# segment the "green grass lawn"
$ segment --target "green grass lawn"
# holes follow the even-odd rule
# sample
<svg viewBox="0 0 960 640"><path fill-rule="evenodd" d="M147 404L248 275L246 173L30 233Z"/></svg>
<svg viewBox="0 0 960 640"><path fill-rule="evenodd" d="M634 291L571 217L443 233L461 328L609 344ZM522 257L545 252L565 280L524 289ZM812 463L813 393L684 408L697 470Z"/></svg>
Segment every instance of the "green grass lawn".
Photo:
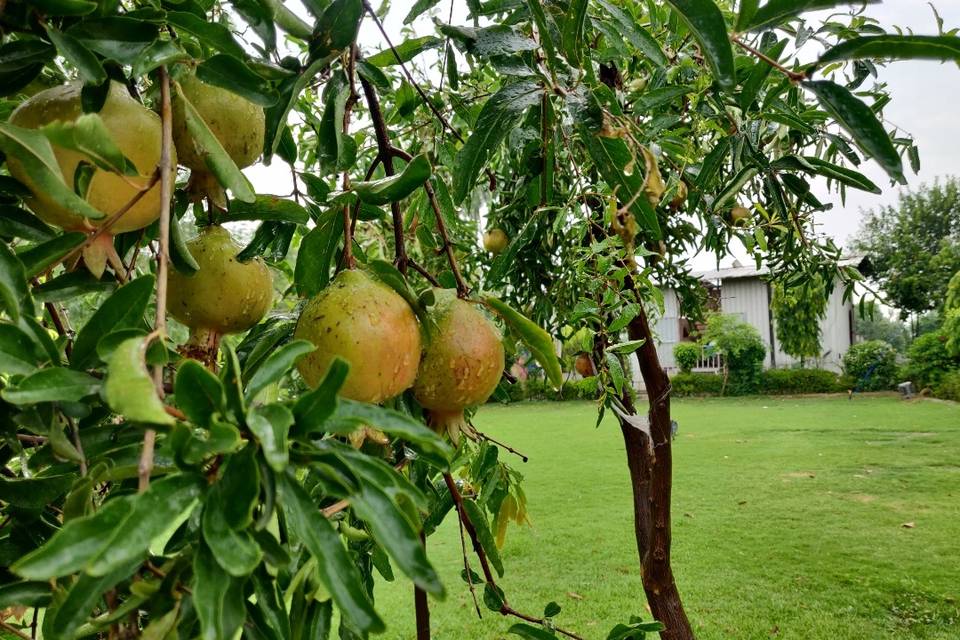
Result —
<svg viewBox="0 0 960 640"><path fill-rule="evenodd" d="M932 401L907 403L891 397L825 398L681 400L674 405L680 431L675 442L674 567L689 615L700 639L748 639L761 638L849 640L883 638L960 639L960 406ZM513 607L535 613L553 599L564 607L557 621L587 638L604 638L612 625L634 614L648 615L640 581L633 536L629 486L619 430L611 420L594 429L595 408L583 402L486 407L477 417L477 426L531 456L529 463L514 462L523 471L533 527L510 529L503 554L507 572L501 583ZM444 640L504 638L511 622L485 610L483 621L477 621L466 585L460 579L460 544L455 520L449 517L428 549L450 590L445 602L431 602L434 638ZM377 588L378 603L390 622L386 639L413 639L412 585L403 580Z"/></svg>

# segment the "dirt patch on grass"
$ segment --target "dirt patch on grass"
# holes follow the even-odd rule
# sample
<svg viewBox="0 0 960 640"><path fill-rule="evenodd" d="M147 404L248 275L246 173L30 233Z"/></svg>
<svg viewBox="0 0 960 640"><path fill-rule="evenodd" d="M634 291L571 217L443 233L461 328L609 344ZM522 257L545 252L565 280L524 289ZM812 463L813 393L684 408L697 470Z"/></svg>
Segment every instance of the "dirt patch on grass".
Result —
<svg viewBox="0 0 960 640"><path fill-rule="evenodd" d="M780 475L783 480L797 479L811 479L816 477L815 473L808 471L798 471L796 472L791 472Z"/></svg>

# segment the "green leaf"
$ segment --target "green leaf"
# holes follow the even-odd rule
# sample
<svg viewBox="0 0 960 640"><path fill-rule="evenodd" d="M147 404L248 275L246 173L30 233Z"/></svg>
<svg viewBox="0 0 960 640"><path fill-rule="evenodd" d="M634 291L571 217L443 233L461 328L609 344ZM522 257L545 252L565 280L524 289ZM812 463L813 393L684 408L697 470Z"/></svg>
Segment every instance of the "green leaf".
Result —
<svg viewBox="0 0 960 640"><path fill-rule="evenodd" d="M90 49L106 58L114 60L121 64L132 65L148 46L157 39L159 25L121 16L111 16L99 18L89 18L76 24L64 33L81 42Z"/></svg>
<svg viewBox="0 0 960 640"><path fill-rule="evenodd" d="M737 31L752 31L779 26L789 19L808 11L831 8L843 4L849 4L849 0L768 0L765 4L754 12L751 19L742 25L738 22ZM868 2L875 2L878 0L868 0ZM751 0L752 5L757 3Z"/></svg>
<svg viewBox="0 0 960 640"><path fill-rule="evenodd" d="M130 76L136 78L145 76L152 71L164 65L170 65L174 63L191 59L190 55L180 47L176 41L158 39L152 43L137 56L133 63Z"/></svg>
<svg viewBox="0 0 960 640"><path fill-rule="evenodd" d="M338 55L349 47L356 39L364 9L363 0L333 0L324 10L317 23L313 36L310 41L310 53L311 59L323 59L333 55Z"/></svg>
<svg viewBox="0 0 960 640"><path fill-rule="evenodd" d="M44 402L78 402L84 398L100 391L101 381L85 373L61 367L51 367L36 372L22 379L16 386L3 389L0 393L4 400L13 404L30 404Z"/></svg>
<svg viewBox="0 0 960 640"><path fill-rule="evenodd" d="M71 488L77 477L71 474L38 478L20 478L14 479L0 478L0 500L13 506L28 509L42 509L47 505L54 502Z"/></svg>
<svg viewBox="0 0 960 640"><path fill-rule="evenodd" d="M526 0L526 3L537 29L537 34L539 38L540 44L546 56L548 68L557 70L560 66L552 36L552 24L548 23L547 18L540 0Z"/></svg>
<svg viewBox="0 0 960 640"><path fill-rule="evenodd" d="M759 0L741 0L737 19L735 29L738 33L744 31L753 19L759 7Z"/></svg>
<svg viewBox="0 0 960 640"><path fill-rule="evenodd" d="M441 32L455 40L459 47L474 56L481 58L489 58L499 56L509 56L535 50L540 47L536 41L513 28L505 25L499 25L483 28L474 28L440 24L438 28Z"/></svg>
<svg viewBox="0 0 960 640"><path fill-rule="evenodd" d="M74 66L85 84L96 85L103 84L108 78L102 64L95 54L75 38L59 31L48 25L44 25L47 35L56 47L59 53Z"/></svg>
<svg viewBox="0 0 960 640"><path fill-rule="evenodd" d="M268 163L281 142L281 133L287 126L288 115L302 92L315 76L338 57L335 53L313 61L307 69L281 83L278 91L280 96L277 104L265 110L265 127L264 162Z"/></svg>
<svg viewBox="0 0 960 640"><path fill-rule="evenodd" d="M220 23L206 20L186 11L168 11L166 15L168 22L174 26L193 35L202 42L226 54L242 59L247 58L243 48L234 38L229 29Z"/></svg>
<svg viewBox="0 0 960 640"><path fill-rule="evenodd" d="M205 501L202 519L203 538L217 562L226 572L235 577L243 577L252 573L261 562L263 555L259 546L245 529L237 531L230 527L225 517L225 504L232 500L232 496L226 495L217 486Z"/></svg>
<svg viewBox="0 0 960 640"><path fill-rule="evenodd" d="M9 375L29 375L36 370L38 360L34 345L30 337L23 330L12 324L0 323L0 370Z"/></svg>
<svg viewBox="0 0 960 640"><path fill-rule="evenodd" d="M41 547L31 552L13 564L12 571L29 580L46 580L71 574L80 570L103 549L114 533L123 523L132 511L132 497L122 497L106 501L95 514L69 521L49 540Z"/></svg>
<svg viewBox="0 0 960 640"><path fill-rule="evenodd" d="M117 413L124 416L128 421L153 425L172 426L175 422L174 418L165 412L163 403L158 396L153 380L146 367L145 358L147 344L142 336L124 340L107 359L108 372L104 387L104 395L109 406Z"/></svg>
<svg viewBox="0 0 960 640"><path fill-rule="evenodd" d="M76 194L65 182L49 141L45 135L40 131L18 127L7 123L0 123L0 149L9 157L15 158L29 176L32 183L31 188L52 198L60 205L78 215L93 219L103 218L105 214L92 207L88 202Z"/></svg>
<svg viewBox="0 0 960 640"><path fill-rule="evenodd" d="M223 387L219 379L198 362L194 360L186 359L179 367L176 377L174 390L176 404L188 417L193 423L205 427L209 425L214 414L224 412L225 396Z"/></svg>
<svg viewBox="0 0 960 640"><path fill-rule="evenodd" d="M699 43L710 65L714 77L724 89L732 89L736 83L736 71L732 49L723 15L713 0L666 0L683 20Z"/></svg>
<svg viewBox="0 0 960 640"><path fill-rule="evenodd" d="M515 623L508 629L508 633L516 635L527 640L556 640L556 636L543 628L537 627L524 623Z"/></svg>
<svg viewBox="0 0 960 640"><path fill-rule="evenodd" d="M116 282L105 278L101 280L90 274L88 270L78 270L64 273L33 288L34 294L38 302L63 302L88 293L106 293L111 291L116 287Z"/></svg>
<svg viewBox="0 0 960 640"><path fill-rule="evenodd" d="M579 67L581 63L583 44L585 34L588 0L573 0L570 4L570 10L567 14L564 23L562 35L562 42L566 57L573 66Z"/></svg>
<svg viewBox="0 0 960 640"><path fill-rule="evenodd" d="M806 163L812 166L816 174L838 182L847 186L878 195L882 193L882 189L863 174L851 169L830 163L814 156L808 156L803 158Z"/></svg>
<svg viewBox="0 0 960 640"><path fill-rule="evenodd" d="M713 206L714 211L719 211L735 200L736 196L741 192L745 185L758 175L758 168L750 166L744 168L734 177L732 181L723 188L717 195L714 201Z"/></svg>
<svg viewBox="0 0 960 640"><path fill-rule="evenodd" d="M359 518L367 522L374 537L392 557L397 566L421 588L429 593L441 598L445 595L444 589L439 577L429 561L418 533L411 524L409 519L393 500L382 490L371 483L363 483L357 491L351 493L349 498L354 512Z"/></svg>
<svg viewBox="0 0 960 640"><path fill-rule="evenodd" d="M660 45L653 36L634 19L621 8L606 0L599 0L599 4L610 14L618 28L619 33L631 43L634 47L645 55L655 66L663 68L667 66L669 62Z"/></svg>
<svg viewBox="0 0 960 640"><path fill-rule="evenodd" d="M336 411L326 426L328 433L349 433L361 426L373 426L390 435L406 440L416 447L449 461L453 452L449 445L434 432L420 422L405 414L389 409L340 397Z"/></svg>
<svg viewBox="0 0 960 640"><path fill-rule="evenodd" d="M438 4L440 0L417 0L405 17L402 23L406 25L411 23L418 17Z"/></svg>
<svg viewBox="0 0 960 640"><path fill-rule="evenodd" d="M504 592L500 587L492 583L486 583L484 587L483 597L483 601L486 607L492 611L500 613L506 603Z"/></svg>
<svg viewBox="0 0 960 640"><path fill-rule="evenodd" d="M86 567L87 573L94 576L104 576L146 555L152 541L188 516L196 505L205 485L201 476L181 473L153 481L145 492L138 494L131 502L132 507L126 519L116 529L103 549Z"/></svg>
<svg viewBox="0 0 960 640"><path fill-rule="evenodd" d="M205 640L228 640L236 635L246 617L244 604L245 598L242 580L232 577L216 562L212 553L206 544L201 544L194 555L192 589L192 599L197 616L200 621L200 639Z"/></svg>
<svg viewBox="0 0 960 640"><path fill-rule="evenodd" d="M0 609L5 609L15 606L42 608L50 604L52 597L52 591L49 583L32 581L21 581L0 585Z"/></svg>
<svg viewBox="0 0 960 640"><path fill-rule="evenodd" d="M257 194L253 202L244 202L237 200L231 200L228 212L219 217L220 222L231 222L248 220L255 221L268 221L287 222L305 225L310 220L310 215L306 209L294 201L272 195L263 195Z"/></svg>
<svg viewBox="0 0 960 640"><path fill-rule="evenodd" d="M343 217L340 208L330 208L320 216L315 227L307 233L301 241L294 273L294 282L299 296L309 298L315 296L329 284L330 278L331 263L335 254L343 233Z"/></svg>
<svg viewBox="0 0 960 640"><path fill-rule="evenodd" d="M953 36L928 36L886 34L888 35L862 36L848 40L827 50L818 60L817 65L820 66L838 61L863 59L904 60L920 59L944 61L960 61L960 38Z"/></svg>
<svg viewBox="0 0 960 640"><path fill-rule="evenodd" d="M806 81L802 85L815 94L824 110L849 134L861 149L884 169L892 179L902 184L906 182L903 172L902 162L888 134L872 109L844 87L829 81Z"/></svg>
<svg viewBox="0 0 960 640"><path fill-rule="evenodd" d="M273 20L273 11L267 3L260 0L231 0L231 4L240 16L247 22L264 44L268 50L276 50L276 31Z"/></svg>
<svg viewBox="0 0 960 640"><path fill-rule="evenodd" d="M255 407L247 416L248 425L260 444L268 464L274 471L281 472L287 467L289 461L288 442L288 435L290 428L294 421L293 414L284 406L279 403Z"/></svg>
<svg viewBox="0 0 960 640"><path fill-rule="evenodd" d="M504 302L493 296L488 295L483 298L484 303L499 315L530 350L535 359L543 367L548 379L554 387L558 388L562 385L563 377L559 360L556 354L553 341L549 334L540 327Z"/></svg>
<svg viewBox="0 0 960 640"><path fill-rule="evenodd" d="M175 216L171 216L169 229L170 229L169 239L170 257L171 263L177 271L186 275L190 275L195 273L199 270L199 266L189 249L180 227L180 222ZM234 200L230 202L240 202Z"/></svg>
<svg viewBox="0 0 960 640"><path fill-rule="evenodd" d="M538 84L528 81L522 81L504 86L486 102L480 112L474 132L457 154L455 165L453 192L452 196L455 203L461 203L467 196L490 157L518 122L524 111L534 105L539 104L543 90Z"/></svg>
<svg viewBox="0 0 960 640"><path fill-rule="evenodd" d="M87 234L80 232L67 232L44 242L18 254L18 257L24 265L26 276L32 278L44 272L52 265L57 263L83 243L87 239Z"/></svg>
<svg viewBox="0 0 960 640"><path fill-rule="evenodd" d="M645 339L638 339L614 344L607 347L607 352L615 354L630 354L636 351L645 343Z"/></svg>
<svg viewBox="0 0 960 640"><path fill-rule="evenodd" d="M204 82L230 91L257 105L268 107L277 103L279 96L269 83L253 71L239 59L231 55L225 54L217 54L198 65L196 71L197 77Z"/></svg>
<svg viewBox="0 0 960 640"><path fill-rule="evenodd" d="M31 213L21 208L9 205L0 205L0 236L19 238L29 241L34 241L38 242L48 240L55 237L56 233L53 228L49 226Z"/></svg>
<svg viewBox="0 0 960 640"><path fill-rule="evenodd" d="M26 272L23 264L6 243L0 243L0 303L12 320L16 322L21 318L21 310L28 315L32 314L32 303L29 290L26 281Z"/></svg>
<svg viewBox="0 0 960 640"><path fill-rule="evenodd" d="M349 371L349 363L336 356L332 361L322 382L314 389L300 395L293 408L296 424L296 433L306 435L323 431L327 420L333 415L337 407L337 393L342 386Z"/></svg>
<svg viewBox="0 0 960 640"><path fill-rule="evenodd" d="M287 343L267 357L247 384L246 397L248 401L253 401L261 391L282 378L300 358L316 349L310 341L297 339Z"/></svg>
<svg viewBox="0 0 960 640"><path fill-rule="evenodd" d="M65 640L75 638L80 628L100 601L104 593L135 572L141 562L137 560L117 569L106 576L98 577L81 574L70 588L62 602L54 610L48 610L47 614L53 618L51 622L44 624L44 637L50 640ZM139 600L133 599L134 604Z"/></svg>
<svg viewBox="0 0 960 640"><path fill-rule="evenodd" d="M278 474L277 482L282 498L282 505L288 526L303 543L317 562L317 571L321 581L346 619L355 627L363 632L377 633L385 629L384 623L377 614L367 594L356 566L341 542L339 535L313 502L300 484L288 474Z"/></svg>
<svg viewBox="0 0 960 640"><path fill-rule="evenodd" d="M210 171L224 187L231 190L235 198L247 202L254 202L256 197L251 185L204 121L202 117L186 97L177 84L175 99L183 111L187 128L202 155L205 164Z"/></svg>
<svg viewBox="0 0 960 640"><path fill-rule="evenodd" d="M622 365L616 354L608 351L605 355L605 358L612 382L617 395L623 394L623 387L625 380L625 376Z"/></svg>
<svg viewBox="0 0 960 640"><path fill-rule="evenodd" d="M485 515L481 506L475 500L463 500L463 506L465 511L471 522L476 530L478 539L480 543L487 555L490 562L501 577L504 575L504 567L494 538L491 532Z"/></svg>
<svg viewBox="0 0 960 640"><path fill-rule="evenodd" d="M406 40L395 47L396 55L392 49L386 49L366 58L366 63L382 68L400 64L401 60L404 64L410 61L423 52L440 47L443 43L443 39L430 35ZM435 4L437 0L426 0ZM421 4L425 0L419 0L417 4ZM411 13L416 9L416 4Z"/></svg>
<svg viewBox="0 0 960 640"><path fill-rule="evenodd" d="M431 177L432 169L427 154L419 154L411 160L400 174L374 181L353 183L352 189L363 202L374 205L383 205L404 199L425 183Z"/></svg>
<svg viewBox="0 0 960 640"><path fill-rule="evenodd" d="M256 448L252 446L247 446L229 458L222 476L218 484L222 496L229 496L229 500L224 501L223 508L223 516L228 526L235 530L246 529L253 521L253 513L259 501L260 491L260 473L256 457Z"/></svg>
<svg viewBox="0 0 960 640"><path fill-rule="evenodd" d="M562 610L560 605L557 602L553 601L546 605L544 612L544 617L552 618L558 615Z"/></svg>
<svg viewBox="0 0 960 640"><path fill-rule="evenodd" d="M96 346L100 339L109 332L122 328L139 327L143 322L143 317L152 294L155 281L153 275L146 275L129 282L115 291L112 295L103 302L77 334L71 357L71 366L76 369L86 368L96 356Z"/></svg>
<svg viewBox="0 0 960 640"><path fill-rule="evenodd" d="M71 17L84 16L96 11L98 6L97 2L86 0L30 0L29 5L35 8L42 14L50 16L69 16Z"/></svg>

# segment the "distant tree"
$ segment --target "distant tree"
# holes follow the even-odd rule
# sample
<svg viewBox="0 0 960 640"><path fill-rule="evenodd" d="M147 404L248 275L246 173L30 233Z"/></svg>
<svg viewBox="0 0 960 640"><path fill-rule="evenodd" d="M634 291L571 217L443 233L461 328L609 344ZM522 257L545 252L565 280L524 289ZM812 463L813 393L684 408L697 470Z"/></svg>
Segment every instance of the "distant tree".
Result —
<svg viewBox="0 0 960 640"><path fill-rule="evenodd" d="M819 275L796 284L780 282L773 283L772 305L776 323L776 333L780 346L783 351L804 363L805 359L819 356L821 352L821 341L820 320L825 316L827 303L827 292L822 278Z"/></svg>
<svg viewBox="0 0 960 640"><path fill-rule="evenodd" d="M906 324L899 320L891 318L872 300L867 303L867 308L862 316L857 315L856 324L856 334L866 341L881 340L891 345L899 352L903 352L908 345L910 337L910 331Z"/></svg>
<svg viewBox="0 0 960 640"><path fill-rule="evenodd" d="M954 356L960 357L960 270L952 278L949 284L945 304L945 315L943 327L943 332L947 337L947 341L946 345L949 352Z"/></svg>
<svg viewBox="0 0 960 640"><path fill-rule="evenodd" d="M874 271L873 275L892 304L900 309L902 318L911 313L919 314L942 307L949 279L960 269L960 180L952 176L942 182L938 181L931 186L923 185L916 191L901 192L898 206L889 206L867 213L854 246L869 257Z"/></svg>

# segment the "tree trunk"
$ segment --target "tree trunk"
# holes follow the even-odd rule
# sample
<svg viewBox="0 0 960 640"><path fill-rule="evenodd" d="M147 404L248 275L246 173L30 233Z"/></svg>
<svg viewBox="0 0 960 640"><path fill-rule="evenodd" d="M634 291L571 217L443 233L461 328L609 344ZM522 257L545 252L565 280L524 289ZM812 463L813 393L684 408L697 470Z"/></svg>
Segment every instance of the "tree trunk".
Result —
<svg viewBox="0 0 960 640"><path fill-rule="evenodd" d="M416 636L417 640L430 640L431 636L429 604L427 597L427 593L423 590L415 586L414 592L416 630ZM425 548L426 545L426 536L421 532L421 539Z"/></svg>
<svg viewBox="0 0 960 640"><path fill-rule="evenodd" d="M641 561L643 586L654 618L665 625L665 630L660 633L663 640L694 640L694 635L684 610L672 571L670 559L672 468L670 400L670 381L660 364L655 342L645 312L641 311L628 327L629 337L633 340L643 339L645 344L636 352L649 400L649 422L653 453L650 455L650 440L643 432L621 419L621 425L633 487L634 497L636 537Z"/></svg>

